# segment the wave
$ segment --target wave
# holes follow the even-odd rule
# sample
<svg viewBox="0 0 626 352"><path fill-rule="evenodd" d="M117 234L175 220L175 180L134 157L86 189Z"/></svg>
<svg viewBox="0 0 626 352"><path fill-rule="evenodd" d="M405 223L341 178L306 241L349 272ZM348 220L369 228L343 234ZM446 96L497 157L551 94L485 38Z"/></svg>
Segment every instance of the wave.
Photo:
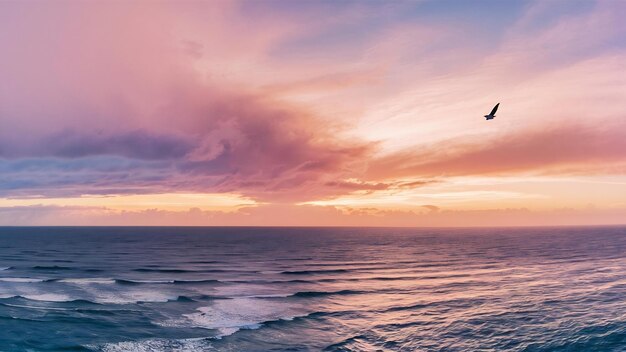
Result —
<svg viewBox="0 0 626 352"><path fill-rule="evenodd" d="M260 280L256 279L244 280L236 280L222 279L217 281L224 284L293 284L297 283L310 284L326 280L305 280L301 279L287 280ZM333 278L328 280L334 280Z"/></svg>
<svg viewBox="0 0 626 352"><path fill-rule="evenodd" d="M344 340L327 346L321 351L334 351L351 350L344 347L346 346L359 341L366 339L366 335L355 335Z"/></svg>
<svg viewBox="0 0 626 352"><path fill-rule="evenodd" d="M132 285L153 284L167 284L172 283L175 281L173 280L139 280L119 279L114 279L115 283L122 285Z"/></svg>
<svg viewBox="0 0 626 352"><path fill-rule="evenodd" d="M99 303L88 300L82 299L72 299L64 295L52 294L26 294L22 295L14 295L10 296L0 297L3 301L0 305L4 306L17 307L21 307L38 308L34 306L19 305L12 303L8 303L5 301L27 301L50 302L62 304L69 303L81 305L100 305ZM53 307L43 307L46 308L55 308ZM71 308L74 309L80 309L78 308Z"/></svg>
<svg viewBox="0 0 626 352"><path fill-rule="evenodd" d="M415 304L408 305L402 306L393 306L386 309L379 310L379 312L392 312L397 311L412 310L416 309L425 308L433 304L423 303L417 303Z"/></svg>
<svg viewBox="0 0 626 352"><path fill-rule="evenodd" d="M317 297L335 295L351 295L369 293L369 291L353 290L340 290L338 291L305 291L297 292L291 295L291 297Z"/></svg>
<svg viewBox="0 0 626 352"><path fill-rule="evenodd" d="M10 266L8 267L0 267L0 271L4 271L14 269L14 267Z"/></svg>
<svg viewBox="0 0 626 352"><path fill-rule="evenodd" d="M350 270L344 269L329 269L327 270L312 270L290 271L284 271L280 272L281 274L286 275L302 275L321 274L329 274L342 273L346 273L350 272Z"/></svg>
<svg viewBox="0 0 626 352"><path fill-rule="evenodd" d="M150 290L148 291L129 291L107 292L100 292L93 298L96 302L104 304L112 304L119 305L149 303L165 303L175 301L177 300L179 296L175 294Z"/></svg>
<svg viewBox="0 0 626 352"><path fill-rule="evenodd" d="M120 279L114 279L115 283L123 285L131 285L154 284L171 284L178 285L199 284L211 284L222 283L221 281L213 279L199 280L142 280Z"/></svg>
<svg viewBox="0 0 626 352"><path fill-rule="evenodd" d="M292 321L299 318L304 318L308 316L308 315L297 316L293 316L264 321L263 322L255 323L244 324L237 326L216 328L219 334L211 338L214 339L219 340L224 337L232 335L239 331L244 330L256 330L268 325L274 324L278 324Z"/></svg>
<svg viewBox="0 0 626 352"><path fill-rule="evenodd" d="M324 283L347 282L383 281L402 281L419 279L423 278L420 276L374 276L370 277L342 277L328 278L310 279L278 280L260 280L256 279L246 280L220 280L220 282L227 283L257 284L309 284Z"/></svg>
<svg viewBox="0 0 626 352"><path fill-rule="evenodd" d="M294 306L285 305L284 302L278 302L270 300L260 300L256 298L246 297L239 297L226 300L215 300L211 305L197 308L195 313L183 314L181 318L168 320L156 323L156 324L171 327L191 327L215 330L219 333L214 338L219 338L231 335L240 330L251 329L257 329L269 322L281 320L292 320L296 317L302 315L301 309Z"/></svg>
<svg viewBox="0 0 626 352"><path fill-rule="evenodd" d="M28 309L41 310L48 310L65 311L76 310L72 308L54 307L38 306L22 305L16 304L0 303L0 305L9 307L20 308ZM17 298L22 298L24 297L18 296L14 297Z"/></svg>
<svg viewBox="0 0 626 352"><path fill-rule="evenodd" d="M174 300L168 300L168 302L195 302L197 301L192 298L187 296L181 296L183 295L179 296Z"/></svg>
<svg viewBox="0 0 626 352"><path fill-rule="evenodd" d="M248 298L285 298L290 297L293 295L291 294L260 294L258 295L253 295L243 296L241 297Z"/></svg>
<svg viewBox="0 0 626 352"><path fill-rule="evenodd" d="M287 323L304 319L321 317L327 314L326 312L314 312L306 314L289 316L270 320L263 321L258 323L245 324L235 327L221 328L217 330L221 333L212 339L220 339L226 336L231 335L241 330L254 330L259 329L265 326L274 325L279 325Z"/></svg>
<svg viewBox="0 0 626 352"><path fill-rule="evenodd" d="M347 295L368 293L370 292L368 291L350 290L341 290L337 291L304 291L293 293L264 294L243 296L241 297L246 298L252 298L265 299L278 298L301 297L317 297L335 295Z"/></svg>
<svg viewBox="0 0 626 352"><path fill-rule="evenodd" d="M69 303L75 305L96 305L109 304L120 305L146 303L187 302L196 302L195 298L206 300L223 299L227 297L215 297L202 295L197 297L190 297L182 295L177 296L167 295L162 293L146 292L114 292L110 293L104 293L89 297L89 299L72 297L64 294L54 293L40 293L16 294L0 296L1 305L8 305L11 300L41 301L59 303ZM76 307L70 309L74 311Z"/></svg>
<svg viewBox="0 0 626 352"><path fill-rule="evenodd" d="M218 328L219 333L218 335L213 337L213 339L217 339L218 340L223 338L224 337L232 335L237 332L241 330L254 330L258 329L262 327L262 323L254 323L250 324L247 324L234 327L228 327Z"/></svg>
<svg viewBox="0 0 626 352"><path fill-rule="evenodd" d="M66 283L77 284L114 284L115 280L111 278L68 278L64 279L56 279L46 280L49 281L53 281Z"/></svg>
<svg viewBox="0 0 626 352"><path fill-rule="evenodd" d="M370 277L361 279L361 278L355 280L358 281L362 281L360 280L367 281L365 280L378 281L401 281L418 279L421 277L417 276L395 276L397 277L391 276L383 276L379 277Z"/></svg>
<svg viewBox="0 0 626 352"><path fill-rule="evenodd" d="M136 268L138 269L133 269L133 271L138 272L144 272L165 273L191 273L198 272L194 270L178 269L162 269L142 268Z"/></svg>
<svg viewBox="0 0 626 352"><path fill-rule="evenodd" d="M181 269L159 268L152 268L145 267L141 268L137 268L132 270L136 272L147 273L182 273L180 274L189 273L257 273L257 271L234 270L226 269L196 269L198 270L190 269Z"/></svg>
<svg viewBox="0 0 626 352"><path fill-rule="evenodd" d="M44 279L28 278L22 278L6 277L2 277L4 278L0 278L0 282L5 282L24 283L34 283L48 281Z"/></svg>
<svg viewBox="0 0 626 352"><path fill-rule="evenodd" d="M0 316L0 320L7 320L12 322L12 324L18 322L34 322L41 323L45 322L43 320L35 319L31 319L23 317L7 316Z"/></svg>
<svg viewBox="0 0 626 352"><path fill-rule="evenodd" d="M70 302L77 301L64 294L46 293L41 293L39 294L27 294L15 295L8 298L22 298L28 300L35 301L58 302Z"/></svg>
<svg viewBox="0 0 626 352"><path fill-rule="evenodd" d="M213 284L218 283L222 283L222 281L213 279L207 279L203 280L173 280L173 284L185 285L188 284L205 284L209 283Z"/></svg>
<svg viewBox="0 0 626 352"><path fill-rule="evenodd" d="M75 270L75 268L70 267L53 265L51 266L46 266L39 265L31 267L32 270L37 270L42 271L42 270L46 271L51 270Z"/></svg>
<svg viewBox="0 0 626 352"><path fill-rule="evenodd" d="M271 325L282 324L290 322L295 321L306 319L315 319L330 315L334 315L336 313L330 313L321 311L318 311L305 314L284 317L272 320L264 321L258 324L262 326Z"/></svg>
<svg viewBox="0 0 626 352"><path fill-rule="evenodd" d="M150 339L139 341L127 341L103 344L104 345L86 345L83 347L93 350L105 352L132 352L155 351L175 351L198 352L213 350L209 342L213 337L208 338L202 337L200 338L174 339Z"/></svg>

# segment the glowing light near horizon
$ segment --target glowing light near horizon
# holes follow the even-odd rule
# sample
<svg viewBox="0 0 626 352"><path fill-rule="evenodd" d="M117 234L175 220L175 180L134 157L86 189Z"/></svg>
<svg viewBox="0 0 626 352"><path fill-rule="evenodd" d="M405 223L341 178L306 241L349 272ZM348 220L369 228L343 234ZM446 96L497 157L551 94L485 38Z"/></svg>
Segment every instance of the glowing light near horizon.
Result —
<svg viewBox="0 0 626 352"><path fill-rule="evenodd" d="M118 211L134 211L150 209L155 209L171 211L186 211L192 208L196 208L202 210L232 212L244 207L256 206L262 204L251 199L237 194L172 193L162 194L128 195L109 195L105 196L89 195L67 198L0 198L0 207L35 206L58 206L69 207L73 206L90 207L100 207Z"/></svg>

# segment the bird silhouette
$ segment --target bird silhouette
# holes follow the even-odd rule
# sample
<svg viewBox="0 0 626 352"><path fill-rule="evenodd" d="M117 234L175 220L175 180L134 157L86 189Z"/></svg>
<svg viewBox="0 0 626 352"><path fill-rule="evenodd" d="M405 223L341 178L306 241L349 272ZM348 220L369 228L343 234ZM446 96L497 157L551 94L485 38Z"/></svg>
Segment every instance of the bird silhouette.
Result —
<svg viewBox="0 0 626 352"><path fill-rule="evenodd" d="M497 103L492 110L488 115L484 115L484 116L486 119L487 120L491 120L495 118L496 116L495 114L498 109L500 103Z"/></svg>

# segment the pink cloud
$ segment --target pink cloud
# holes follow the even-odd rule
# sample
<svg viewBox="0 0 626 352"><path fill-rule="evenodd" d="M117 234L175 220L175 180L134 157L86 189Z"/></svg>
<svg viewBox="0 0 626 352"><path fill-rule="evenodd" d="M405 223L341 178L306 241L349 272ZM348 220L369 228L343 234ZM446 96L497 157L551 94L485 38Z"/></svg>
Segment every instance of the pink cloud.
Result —
<svg viewBox="0 0 626 352"><path fill-rule="evenodd" d="M56 6L25 4L0 4L5 10L0 16L0 44L10 49L0 59L0 75L14 86L0 91L2 128L0 132L0 156L5 157L2 193L6 195L77 195L84 194L186 191L235 191L264 199L308 199L337 187L318 186L352 173L374 148L374 144L343 136L342 128L321 121L310 109L286 103L267 92L254 92L254 76L247 87L237 80L220 76L221 68L238 65L229 58L243 57L256 60L245 52L261 55L273 45L289 36L289 28L306 28L294 18L272 23L271 11L256 24L267 23L263 31L251 31L235 4L184 4L180 6L141 3L89 4L67 2ZM216 21L181 20L200 12L205 13ZM208 76L196 65L198 60L204 60L203 65L214 63Z"/></svg>

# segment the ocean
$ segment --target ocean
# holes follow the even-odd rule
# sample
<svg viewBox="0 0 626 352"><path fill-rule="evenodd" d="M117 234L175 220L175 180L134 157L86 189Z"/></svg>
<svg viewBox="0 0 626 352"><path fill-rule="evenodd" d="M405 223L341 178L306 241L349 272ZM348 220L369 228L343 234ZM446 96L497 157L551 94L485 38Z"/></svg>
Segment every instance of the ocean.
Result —
<svg viewBox="0 0 626 352"><path fill-rule="evenodd" d="M626 351L626 227L424 229L390 228L240 228L138 227L0 227L0 351Z"/></svg>

